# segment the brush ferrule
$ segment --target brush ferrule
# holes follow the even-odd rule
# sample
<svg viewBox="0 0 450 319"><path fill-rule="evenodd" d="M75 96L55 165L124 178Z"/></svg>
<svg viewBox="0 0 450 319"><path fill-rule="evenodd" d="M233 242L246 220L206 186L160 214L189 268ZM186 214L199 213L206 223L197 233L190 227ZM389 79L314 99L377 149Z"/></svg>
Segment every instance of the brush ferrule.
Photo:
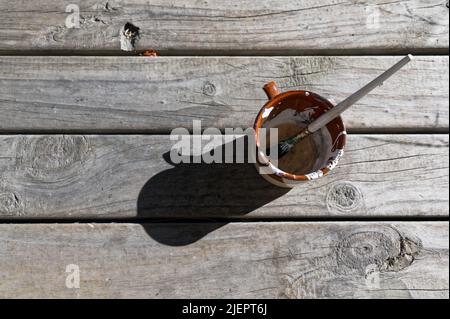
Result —
<svg viewBox="0 0 450 319"><path fill-rule="evenodd" d="M305 129L305 130L295 137L295 143L296 143L304 139L310 135L312 133L307 129Z"/></svg>

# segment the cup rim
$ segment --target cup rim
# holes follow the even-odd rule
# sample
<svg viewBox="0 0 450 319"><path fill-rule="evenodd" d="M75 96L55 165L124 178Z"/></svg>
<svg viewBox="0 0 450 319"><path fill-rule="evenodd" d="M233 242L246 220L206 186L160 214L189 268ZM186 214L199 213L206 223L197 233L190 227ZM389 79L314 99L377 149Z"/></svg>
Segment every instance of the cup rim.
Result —
<svg viewBox="0 0 450 319"><path fill-rule="evenodd" d="M302 96L311 95L319 99L330 106L332 108L336 106L331 101L314 92L302 90L295 90L281 93L271 99L262 107L257 116L254 125L256 149L257 155L256 160L259 165L269 167L274 175L293 181L310 181L326 175L335 168L343 154L347 141L346 134L347 136L345 125L341 116L338 117L332 121L339 121L343 131L339 134L338 139L342 135L344 136L341 149L337 149L337 154L332 163L330 163L314 172L304 175L296 175L291 173L285 172L274 165L266 155L259 150L260 146L259 139L259 132L262 126L264 110L272 107L283 100L291 96L297 95ZM263 162L259 162L261 158Z"/></svg>

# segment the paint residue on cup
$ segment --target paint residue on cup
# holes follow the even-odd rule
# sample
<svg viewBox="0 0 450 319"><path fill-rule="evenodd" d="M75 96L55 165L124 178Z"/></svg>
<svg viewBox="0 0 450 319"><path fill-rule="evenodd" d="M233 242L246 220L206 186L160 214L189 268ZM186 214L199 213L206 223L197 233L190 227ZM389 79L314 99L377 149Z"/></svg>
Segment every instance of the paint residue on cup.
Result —
<svg viewBox="0 0 450 319"><path fill-rule="evenodd" d="M256 165L262 177L277 186L290 188L301 182L314 180L328 174L337 164L342 156L346 142L346 133L342 118L338 117L329 123L323 128L301 141L287 154L279 159L270 158L270 153L268 149L276 148L280 142L296 135L316 119L334 107L330 101L315 93L301 90L281 93L273 81L264 86L264 90L268 96L269 100L259 112L254 125L257 150L258 155ZM278 136L276 145L269 145L271 128L278 128Z"/></svg>

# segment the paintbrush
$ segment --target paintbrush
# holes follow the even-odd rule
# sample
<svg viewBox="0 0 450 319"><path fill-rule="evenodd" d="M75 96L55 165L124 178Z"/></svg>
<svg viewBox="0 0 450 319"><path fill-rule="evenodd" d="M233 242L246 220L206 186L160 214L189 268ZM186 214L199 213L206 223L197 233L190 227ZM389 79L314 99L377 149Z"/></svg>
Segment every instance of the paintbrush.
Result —
<svg viewBox="0 0 450 319"><path fill-rule="evenodd" d="M359 90L318 118L311 123L298 134L279 143L276 147L278 151L278 158L285 156L297 143L313 133L324 127L333 120L376 88L380 86L393 75L411 61L413 60L413 55L408 55L371 82ZM270 151L270 155L275 154Z"/></svg>

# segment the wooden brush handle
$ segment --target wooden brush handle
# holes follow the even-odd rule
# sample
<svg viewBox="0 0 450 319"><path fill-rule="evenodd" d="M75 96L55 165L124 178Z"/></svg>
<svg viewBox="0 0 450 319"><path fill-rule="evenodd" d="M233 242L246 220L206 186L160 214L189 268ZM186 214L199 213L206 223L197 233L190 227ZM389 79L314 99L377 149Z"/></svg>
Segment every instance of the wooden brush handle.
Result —
<svg viewBox="0 0 450 319"><path fill-rule="evenodd" d="M322 128L346 110L379 86L383 85L383 83L407 64L413 59L413 55L408 55L392 67L378 77L374 80L346 99L334 107L326 113L317 119L308 126L307 130L312 133Z"/></svg>

